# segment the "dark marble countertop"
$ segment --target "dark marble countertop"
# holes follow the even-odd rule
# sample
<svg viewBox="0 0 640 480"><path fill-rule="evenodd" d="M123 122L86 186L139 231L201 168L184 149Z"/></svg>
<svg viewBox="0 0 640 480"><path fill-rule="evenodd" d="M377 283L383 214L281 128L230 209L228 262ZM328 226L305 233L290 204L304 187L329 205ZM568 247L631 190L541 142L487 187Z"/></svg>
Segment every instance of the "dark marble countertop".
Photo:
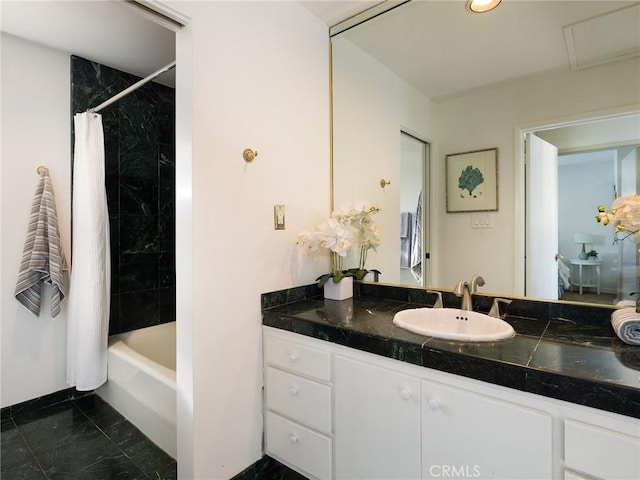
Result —
<svg viewBox="0 0 640 480"><path fill-rule="evenodd" d="M508 309L505 319L516 330L516 336L511 339L497 342L477 343L452 341L418 335L394 326L392 322L394 313L400 310L428 305L434 302L415 303L414 299L383 298L369 295L362 291L352 299L343 301L325 300L320 296L300 299L273 306L263 298L263 325L274 327L402 361L499 385L633 417L640 418L640 346L627 345L616 337L609 322L596 315L597 319L577 320L552 309L548 317L537 315L533 318L522 314L535 310L537 306L516 305L512 315Z"/></svg>

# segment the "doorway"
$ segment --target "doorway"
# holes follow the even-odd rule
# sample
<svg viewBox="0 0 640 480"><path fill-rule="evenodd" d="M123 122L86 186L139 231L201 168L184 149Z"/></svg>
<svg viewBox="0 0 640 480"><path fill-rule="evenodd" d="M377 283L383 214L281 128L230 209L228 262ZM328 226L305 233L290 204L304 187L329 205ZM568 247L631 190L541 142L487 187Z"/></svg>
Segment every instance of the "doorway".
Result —
<svg viewBox="0 0 640 480"><path fill-rule="evenodd" d="M525 295L554 300L554 295L535 295L535 286L529 282L531 275L544 269L548 272L544 284L558 286L556 299L610 305L628 298L630 292L638 288L638 257L632 241L626 241L613 245L613 229L604 227L595 221L598 204L609 208L616 197L634 194L638 191L638 174L640 170L639 149L640 116L636 108L628 111L592 118L562 122L519 130L520 142L528 135L536 135L558 149L557 186L557 208L544 219L550 222L557 213L558 232L554 239L546 239L560 256L558 261L550 254L536 260L529 256L529 244L542 241L527 234L516 245L523 257L521 278L526 279L523 289ZM538 208L542 192L533 190L529 174L530 164L525 166L524 160L519 166L524 195L516 197L526 199L521 209L523 219L521 232L528 232L533 222L541 222L530 215L531 210ZM589 243L585 245L586 251L598 256L583 260L578 259L582 246L575 243L586 238ZM564 286L560 273L565 266L571 278ZM583 277L579 275L580 263L589 262L588 266L582 265ZM547 190L543 195L552 196Z"/></svg>
<svg viewBox="0 0 640 480"><path fill-rule="evenodd" d="M631 241L613 243L613 228L605 228L593 221L594 209L589 210L580 215L575 215L575 205L604 205L610 207L615 198L637 193L640 146L621 146L560 155L558 166L559 189L558 216L558 247L565 260L571 266L573 282L577 287L564 292L560 300L584 301L611 305L630 298L630 293L637 291L637 249ZM579 254L579 246L575 244L575 232L586 234L591 243L587 244L588 259L581 277L576 259Z"/></svg>
<svg viewBox="0 0 640 480"><path fill-rule="evenodd" d="M430 144L414 135L401 130L401 167L400 212L401 218L400 241L400 283L404 285L424 286L429 284L430 278L428 261L430 256L429 227L428 177L429 167Z"/></svg>

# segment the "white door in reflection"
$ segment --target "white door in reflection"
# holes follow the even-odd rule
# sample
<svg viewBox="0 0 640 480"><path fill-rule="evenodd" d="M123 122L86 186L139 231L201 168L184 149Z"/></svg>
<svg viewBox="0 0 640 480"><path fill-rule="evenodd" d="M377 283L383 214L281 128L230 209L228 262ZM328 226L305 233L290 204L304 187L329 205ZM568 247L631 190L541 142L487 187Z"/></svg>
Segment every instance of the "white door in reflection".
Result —
<svg viewBox="0 0 640 480"><path fill-rule="evenodd" d="M530 133L526 140L527 159L526 166L527 187L526 194L526 235L525 244L526 260L525 290L527 296L558 300L558 267L555 256L558 252L558 149L553 145ZM533 201L532 192L545 192L545 195L537 195Z"/></svg>
<svg viewBox="0 0 640 480"><path fill-rule="evenodd" d="M429 158L430 144L404 131L401 134L401 170L400 217L401 221L400 236L400 282L405 285L416 285L420 286L429 285L429 223L428 186Z"/></svg>
<svg viewBox="0 0 640 480"><path fill-rule="evenodd" d="M531 296L564 300L612 305L621 300L634 300L630 293L640 290L640 254L636 245L631 239L613 244L614 229L598 223L594 219L598 204L610 207L616 197L636 194L640 181L640 148L632 132L638 132L638 115L624 116L536 129L528 139L527 151L526 220L527 225L526 294ZM592 242L586 245L587 252L593 250L600 265L600 276L590 267L579 280L578 268L573 268L569 280L571 288L564 282L557 280L556 263L549 260L558 252L565 266L570 266L571 261L578 258L582 245L574 243L577 233L587 235ZM579 292L579 284L587 285L584 295ZM551 229L557 229L557 239L553 241ZM545 151L551 154L545 161ZM556 163L557 175L553 170Z"/></svg>

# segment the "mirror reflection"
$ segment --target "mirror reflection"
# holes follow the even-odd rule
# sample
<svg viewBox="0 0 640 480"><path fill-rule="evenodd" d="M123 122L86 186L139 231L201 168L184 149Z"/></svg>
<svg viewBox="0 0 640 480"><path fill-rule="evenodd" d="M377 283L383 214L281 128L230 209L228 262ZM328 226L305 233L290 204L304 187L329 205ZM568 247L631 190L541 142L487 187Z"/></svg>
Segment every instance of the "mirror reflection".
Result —
<svg viewBox="0 0 640 480"><path fill-rule="evenodd" d="M367 266L382 271L381 282L452 289L458 281L480 273L487 281L481 292L612 305L638 289L638 251L630 240L613 246L613 231L594 222L598 204L610 206L614 197L638 192L640 156L640 63L640 5L636 2L502 2L496 10L478 16L464 9L464 2L413 0L332 37L333 149L333 190L335 207L360 199L375 202L382 208L376 219L383 241L377 252L370 252ZM497 211L446 212L447 195L457 194L445 185L446 155L497 148ZM556 152L556 162L532 184L530 168L534 160L525 161L532 138L551 145ZM422 171L406 167L405 157L420 144L429 154L421 157ZM591 265L579 265L582 244L576 244L576 235L591 235L584 252L598 252ZM411 249L420 251L420 263L413 259ZM420 275L411 273L418 262ZM391 182L381 189L380 179ZM419 212L423 217L416 227Z"/></svg>

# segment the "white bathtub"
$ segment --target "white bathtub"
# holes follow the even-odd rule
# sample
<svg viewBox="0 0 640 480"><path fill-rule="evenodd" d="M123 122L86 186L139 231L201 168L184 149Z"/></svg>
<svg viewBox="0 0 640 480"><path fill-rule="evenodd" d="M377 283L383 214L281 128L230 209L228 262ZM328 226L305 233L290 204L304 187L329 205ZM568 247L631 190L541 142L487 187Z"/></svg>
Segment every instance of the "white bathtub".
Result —
<svg viewBox="0 0 640 480"><path fill-rule="evenodd" d="M95 392L117 410L154 442L174 458L177 458L176 409L176 349L175 322L168 323L111 336L109 340L108 357L108 381Z"/></svg>

